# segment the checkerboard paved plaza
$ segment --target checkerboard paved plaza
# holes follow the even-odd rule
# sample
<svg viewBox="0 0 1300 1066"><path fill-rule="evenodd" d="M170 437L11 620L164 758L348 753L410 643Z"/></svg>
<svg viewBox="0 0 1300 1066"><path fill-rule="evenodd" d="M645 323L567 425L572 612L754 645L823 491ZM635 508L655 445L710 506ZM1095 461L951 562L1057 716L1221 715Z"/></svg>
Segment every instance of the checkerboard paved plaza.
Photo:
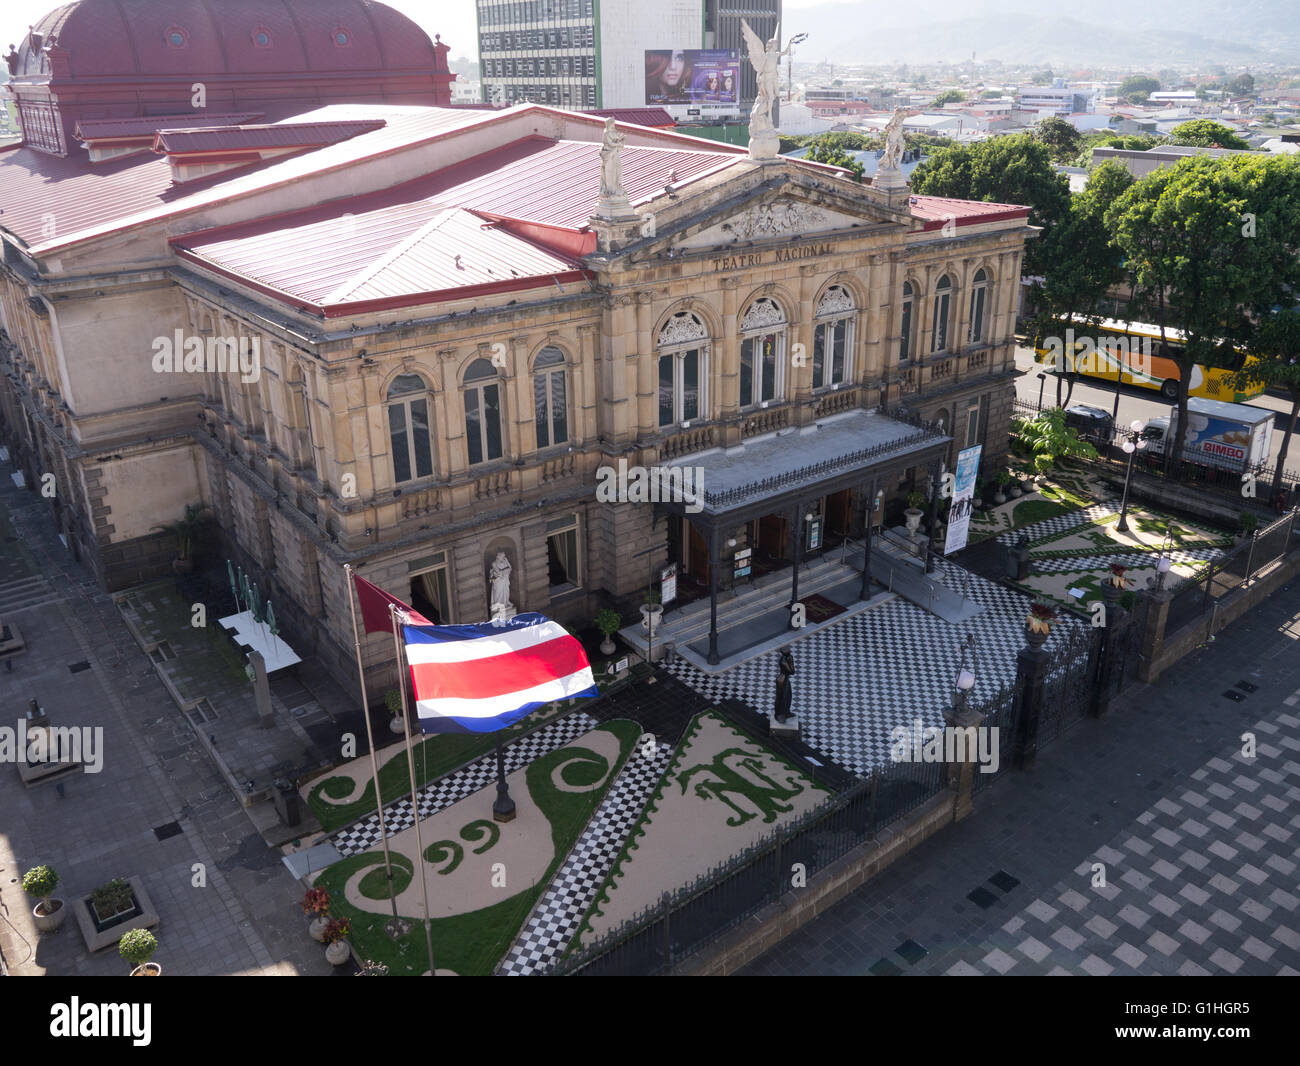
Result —
<svg viewBox="0 0 1300 1066"><path fill-rule="evenodd" d="M916 719L925 727L943 727L942 711L951 698L960 661L960 642L968 632L976 637L976 683L972 698L975 705L1015 679L1015 656L1024 643L1025 617L1030 598L983 579L947 561L938 560L935 575L946 588L961 591L986 609L960 625L949 623L899 597L791 642L797 671L793 678L793 709L800 719L804 740L856 774L863 775L890 763L891 732L897 725L911 730ZM686 683L713 700L738 698L765 715L771 711L777 669L775 652L714 675L706 675L679 659L670 669ZM1064 618L1053 630L1047 650L1059 647L1076 622Z"/></svg>
<svg viewBox="0 0 1300 1066"><path fill-rule="evenodd" d="M974 814L927 841L743 970L747 974L1300 975L1300 585L1291 585L1184 659L1153 685L1134 685L1104 719L1083 721L1061 742L1041 752L1033 770L1008 773L976 797ZM1243 754L1243 733L1255 737L1254 759Z"/></svg>
<svg viewBox="0 0 1300 1066"><path fill-rule="evenodd" d="M506 744L504 752L504 763L507 774L568 743L595 727L598 723L587 714L579 712L565 716ZM496 754L492 752L463 768L437 780L421 789L419 795L421 821L472 794L497 779ZM363 852L379 843L381 838L378 814L359 821L335 834L330 840L341 856L345 857ZM410 797L394 801L385 807L385 828L390 836L414 825Z"/></svg>
<svg viewBox="0 0 1300 1066"><path fill-rule="evenodd" d="M669 763L674 747L660 742L650 758L638 744L615 784L551 883L498 970L499 974L517 976L542 972L561 955L578 930L585 915L623 845L626 836Z"/></svg>

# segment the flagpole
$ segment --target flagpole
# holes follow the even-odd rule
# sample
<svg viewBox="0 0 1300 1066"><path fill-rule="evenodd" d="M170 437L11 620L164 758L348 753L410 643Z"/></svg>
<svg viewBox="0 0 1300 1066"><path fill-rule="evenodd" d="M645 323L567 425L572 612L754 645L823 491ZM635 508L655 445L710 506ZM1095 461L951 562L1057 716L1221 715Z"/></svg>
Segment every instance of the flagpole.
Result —
<svg viewBox="0 0 1300 1066"><path fill-rule="evenodd" d="M397 659L399 686L408 765L411 783L411 798L415 827L417 856L416 861L420 871L421 898L425 927L430 976L435 976L431 926L428 911L428 902L424 854L421 840L419 806L408 714L403 646L398 634L398 609L390 602L389 610Z"/></svg>
<svg viewBox="0 0 1300 1066"><path fill-rule="evenodd" d="M370 718L355 605L355 586L351 564L345 564L344 568L348 587L349 601L364 718L367 735L381 838L390 893L390 901L393 917L385 926L385 931L395 940L409 932L410 923L399 917L397 912L391 858L388 845L375 746Z"/></svg>

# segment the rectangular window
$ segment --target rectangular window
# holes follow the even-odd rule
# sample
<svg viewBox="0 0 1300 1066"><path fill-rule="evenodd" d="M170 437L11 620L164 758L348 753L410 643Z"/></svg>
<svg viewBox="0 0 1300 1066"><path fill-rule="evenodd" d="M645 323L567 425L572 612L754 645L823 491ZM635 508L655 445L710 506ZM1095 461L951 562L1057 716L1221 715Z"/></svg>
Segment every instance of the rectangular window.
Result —
<svg viewBox="0 0 1300 1066"><path fill-rule="evenodd" d="M696 348L686 352L682 360L682 421L694 420L699 417L699 353Z"/></svg>
<svg viewBox="0 0 1300 1066"><path fill-rule="evenodd" d="M841 319L829 327L832 333L832 384L842 383L845 379L845 345L848 321Z"/></svg>
<svg viewBox="0 0 1300 1066"><path fill-rule="evenodd" d="M398 403L388 407L390 427L390 437L394 468L395 481L400 483L411 480L410 460L405 420L404 407Z"/></svg>
<svg viewBox="0 0 1300 1066"><path fill-rule="evenodd" d="M551 392L550 399L550 409L553 443L558 444L564 443L568 441L567 426L567 404L565 375L563 371L554 371L549 375Z"/></svg>
<svg viewBox="0 0 1300 1066"><path fill-rule="evenodd" d="M813 388L821 388L825 383L825 329L819 326L815 329L814 338L813 369Z"/></svg>
<svg viewBox="0 0 1300 1066"><path fill-rule="evenodd" d="M468 461L470 466L483 462L481 415L479 404L479 394L477 390L467 390L464 394L465 415L468 453Z"/></svg>
<svg viewBox="0 0 1300 1066"><path fill-rule="evenodd" d="M433 470L431 456L431 440L426 400L412 400L410 406L416 469L416 477L423 478L432 476Z"/></svg>
<svg viewBox="0 0 1300 1066"><path fill-rule="evenodd" d="M912 300L906 300L903 305L899 358L900 363L910 359L912 323Z"/></svg>
<svg viewBox="0 0 1300 1066"><path fill-rule="evenodd" d="M659 426L669 426L675 421L674 414L674 394L675 390L674 371L675 358L670 355L660 357L659 363Z"/></svg>
<svg viewBox="0 0 1300 1066"><path fill-rule="evenodd" d="M968 409L967 419L966 448L972 447L979 443L980 408L978 404Z"/></svg>
<svg viewBox="0 0 1300 1066"><path fill-rule="evenodd" d="M986 287L980 286L975 288L972 297L970 334L969 339L971 343L979 343L983 341L984 318L984 310L986 294Z"/></svg>
<svg viewBox="0 0 1300 1066"><path fill-rule="evenodd" d="M582 587L577 514L547 523L548 584L552 594Z"/></svg>
<svg viewBox="0 0 1300 1066"><path fill-rule="evenodd" d="M501 429L499 395L499 386L494 384L482 387L485 409L485 424L487 440L487 458L491 460L500 459L502 452Z"/></svg>
<svg viewBox="0 0 1300 1066"><path fill-rule="evenodd" d="M947 291L936 296L934 330L931 351L936 353L947 350L947 331L949 323L950 295Z"/></svg>

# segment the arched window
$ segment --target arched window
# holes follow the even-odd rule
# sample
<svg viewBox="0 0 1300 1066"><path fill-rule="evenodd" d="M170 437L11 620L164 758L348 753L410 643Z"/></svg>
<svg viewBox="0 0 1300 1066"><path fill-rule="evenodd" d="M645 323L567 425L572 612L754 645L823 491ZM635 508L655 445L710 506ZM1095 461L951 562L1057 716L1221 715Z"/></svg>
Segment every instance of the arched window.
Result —
<svg viewBox="0 0 1300 1066"><path fill-rule="evenodd" d="M854 302L848 291L841 286L835 285L827 289L817 305L813 359L813 389L840 385L851 378L852 370Z"/></svg>
<svg viewBox="0 0 1300 1066"><path fill-rule="evenodd" d="M784 391L784 354L786 339L786 319L784 313L774 300L762 296L752 303L741 321L740 403L742 407L752 407L781 398Z"/></svg>
<svg viewBox="0 0 1300 1066"><path fill-rule="evenodd" d="M429 421L427 386L418 374L402 374L394 379L387 392L388 418L395 482L399 483L432 476L433 470Z"/></svg>
<svg viewBox="0 0 1300 1066"><path fill-rule="evenodd" d="M705 389L709 344L707 331L702 321L693 312L683 311L673 315L660 331L657 341L658 357L658 425L664 427L697 419L705 408Z"/></svg>
<svg viewBox="0 0 1300 1066"><path fill-rule="evenodd" d="M986 272L981 268L975 274L972 285L968 342L974 344L982 343L985 339L985 325L988 285Z"/></svg>
<svg viewBox="0 0 1300 1066"><path fill-rule="evenodd" d="M948 275L941 276L936 286L935 294L934 317L931 353L947 351L951 313L951 285Z"/></svg>
<svg viewBox="0 0 1300 1066"><path fill-rule="evenodd" d="M538 449L568 442L566 373L563 353L555 347L545 347L535 360L533 381L537 440Z"/></svg>
<svg viewBox="0 0 1300 1066"><path fill-rule="evenodd" d="M908 361L912 356L913 321L914 297L913 288L910 282L904 282L902 289L902 318L900 339L899 358L900 363Z"/></svg>
<svg viewBox="0 0 1300 1066"><path fill-rule="evenodd" d="M487 359L478 359L471 364L465 375L464 401L469 465L473 465L502 458L500 406L500 389L495 368Z"/></svg>

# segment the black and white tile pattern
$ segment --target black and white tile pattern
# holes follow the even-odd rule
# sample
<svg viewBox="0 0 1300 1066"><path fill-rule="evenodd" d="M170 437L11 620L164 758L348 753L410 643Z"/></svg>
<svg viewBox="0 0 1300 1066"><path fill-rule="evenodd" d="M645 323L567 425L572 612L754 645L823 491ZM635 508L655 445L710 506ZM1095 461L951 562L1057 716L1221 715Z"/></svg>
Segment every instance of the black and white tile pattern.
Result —
<svg viewBox="0 0 1300 1066"><path fill-rule="evenodd" d="M987 608L963 623L949 623L900 598L837 622L791 644L797 669L793 679L793 709L800 718L804 740L853 773L865 775L890 763L891 731L900 726L910 730L918 718L923 728L943 726L942 711L951 699L960 662L960 643L967 633L976 636L975 686L970 701L977 706L1015 678L1017 652L1022 646L1029 597L981 578L945 560L936 561L936 576L941 583ZM680 659L667 670L713 701L734 697L767 714L773 701L777 662L775 651L715 675L706 675ZM1078 622L1064 617L1053 629L1046 649L1058 648Z"/></svg>
<svg viewBox="0 0 1300 1066"><path fill-rule="evenodd" d="M1159 553L1151 552L1128 552L1123 554L1098 556L1076 555L1047 558L1032 557L1033 572L1037 574L1095 571L1105 572L1111 564L1118 563L1128 568L1154 567ZM1167 553L1172 563L1185 565L1216 560L1224 554L1224 550L1216 547L1202 547L1200 548L1176 549Z"/></svg>
<svg viewBox="0 0 1300 1066"><path fill-rule="evenodd" d="M1027 535L1032 545L1051 537L1055 537L1077 527L1092 523L1119 512L1120 508L1114 502L1104 501L1065 514L1054 516L1034 524L1000 534L997 538L998 543L1011 547L1023 535Z"/></svg>
<svg viewBox="0 0 1300 1066"><path fill-rule="evenodd" d="M544 971L561 955L577 931L618 854L627 835L671 760L672 745L659 743L652 757L646 757L639 745L546 891L497 972L502 975L527 975Z"/></svg>
<svg viewBox="0 0 1300 1066"><path fill-rule="evenodd" d="M581 711L550 723L522 737L506 742L504 763L507 774L564 745L596 727L598 721ZM497 772L495 753L490 753L475 762L424 787L419 793L420 819L425 819L495 781ZM377 813L334 834L331 841L341 856L346 857L366 851L380 842L379 820ZM410 797L390 803L385 809L385 827L389 836L414 825Z"/></svg>

